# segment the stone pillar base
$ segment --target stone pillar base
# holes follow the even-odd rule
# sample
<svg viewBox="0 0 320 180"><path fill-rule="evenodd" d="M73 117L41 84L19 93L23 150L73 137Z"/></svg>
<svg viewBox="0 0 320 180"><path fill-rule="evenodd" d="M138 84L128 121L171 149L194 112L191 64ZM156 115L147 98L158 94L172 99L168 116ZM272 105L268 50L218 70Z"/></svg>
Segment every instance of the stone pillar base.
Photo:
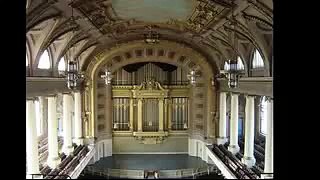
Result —
<svg viewBox="0 0 320 180"><path fill-rule="evenodd" d="M73 139L73 143L77 144L78 145L83 145L84 143L84 138L80 137L81 138L75 138Z"/></svg>
<svg viewBox="0 0 320 180"><path fill-rule="evenodd" d="M84 140L84 144L89 145L94 145L95 144L95 140L94 137L86 137Z"/></svg>
<svg viewBox="0 0 320 180"><path fill-rule="evenodd" d="M273 177L274 179L273 174L261 174L261 179L273 179Z"/></svg>
<svg viewBox="0 0 320 180"><path fill-rule="evenodd" d="M221 137L217 138L217 144L219 145L222 144L223 145L229 140L225 137Z"/></svg>
<svg viewBox="0 0 320 180"><path fill-rule="evenodd" d="M40 172L38 173L33 173L29 174L29 172L26 176L26 179L42 179L45 177L42 175L30 175L33 174L40 174Z"/></svg>
<svg viewBox="0 0 320 180"><path fill-rule="evenodd" d="M74 150L73 146L63 146L62 150L63 149L62 151L67 155L70 155L73 151Z"/></svg>
<svg viewBox="0 0 320 180"><path fill-rule="evenodd" d="M53 169L57 167L57 165L61 163L61 159L58 157L48 157L47 165L51 168Z"/></svg>
<svg viewBox="0 0 320 180"><path fill-rule="evenodd" d="M232 154L237 154L240 150L240 149L239 145L230 145L229 144L228 149Z"/></svg>
<svg viewBox="0 0 320 180"><path fill-rule="evenodd" d="M241 161L250 168L255 165L256 160L255 159L254 157L246 157L244 156Z"/></svg>

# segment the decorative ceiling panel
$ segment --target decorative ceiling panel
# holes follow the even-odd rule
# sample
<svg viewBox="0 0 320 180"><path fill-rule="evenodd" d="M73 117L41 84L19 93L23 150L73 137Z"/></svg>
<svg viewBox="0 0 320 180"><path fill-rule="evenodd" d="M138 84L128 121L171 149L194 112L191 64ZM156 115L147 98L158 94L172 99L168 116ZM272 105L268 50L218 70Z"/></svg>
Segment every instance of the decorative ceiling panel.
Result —
<svg viewBox="0 0 320 180"><path fill-rule="evenodd" d="M196 6L197 2L196 0L112 0L112 5L115 11L120 18L125 19L134 19L138 21L150 22L155 23L163 23L167 22L171 19L176 19L182 21L186 21L193 11Z"/></svg>

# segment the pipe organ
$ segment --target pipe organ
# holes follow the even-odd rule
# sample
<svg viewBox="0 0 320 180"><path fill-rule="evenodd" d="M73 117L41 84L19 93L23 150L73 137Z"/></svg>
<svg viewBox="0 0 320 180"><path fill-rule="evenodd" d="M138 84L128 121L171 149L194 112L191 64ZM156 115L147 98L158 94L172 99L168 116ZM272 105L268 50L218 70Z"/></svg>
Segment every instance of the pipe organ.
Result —
<svg viewBox="0 0 320 180"><path fill-rule="evenodd" d="M113 127L114 131L128 131L130 128L130 119L129 121L130 115L129 111L130 109L130 99L128 98L113 98Z"/></svg>
<svg viewBox="0 0 320 180"><path fill-rule="evenodd" d="M180 98L172 98L172 107L171 113L172 111L171 118L171 129L174 130L183 130L189 128L187 127L188 123L188 98L184 98L178 97Z"/></svg>
<svg viewBox="0 0 320 180"><path fill-rule="evenodd" d="M112 114L112 127L114 135L129 135L133 136L142 143L147 144L152 144L161 143L168 136L170 132L185 131L188 129L188 104L189 86L184 81L187 77L187 73L178 67L170 72L165 70L157 65L150 63L146 63L133 72L127 72L124 67L114 73L115 77L113 80L112 91ZM98 98L105 98L102 94ZM106 102L104 101L98 101L99 102Z"/></svg>
<svg viewBox="0 0 320 180"><path fill-rule="evenodd" d="M160 67L157 65L153 63L137 63L139 64L135 66L133 66L137 68L133 68L129 64L129 68L124 67L113 73L114 77L112 81L113 86L114 85L135 85L140 84L144 81L148 80L149 79L154 79L158 82L164 85L187 85L188 83L187 74L188 72L180 67L178 67L171 65L165 64L167 65L164 70ZM162 65L160 66L164 66L166 65ZM160 64L162 63L157 63ZM141 66L140 68L138 67Z"/></svg>

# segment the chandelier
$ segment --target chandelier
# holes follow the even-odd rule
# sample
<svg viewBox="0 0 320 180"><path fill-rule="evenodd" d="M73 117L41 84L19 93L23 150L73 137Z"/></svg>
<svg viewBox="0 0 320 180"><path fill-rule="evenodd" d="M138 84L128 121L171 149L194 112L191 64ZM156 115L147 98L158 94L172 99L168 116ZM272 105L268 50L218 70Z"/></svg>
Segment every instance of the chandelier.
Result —
<svg viewBox="0 0 320 180"><path fill-rule="evenodd" d="M67 83L67 87L72 90L76 89L78 84L78 80L83 79L84 77L84 75L80 73L78 73L78 68L77 61L75 60L71 60L68 62L66 76ZM73 6L72 9L71 21L75 23L75 19L73 13ZM74 34L74 29L72 31Z"/></svg>
<svg viewBox="0 0 320 180"><path fill-rule="evenodd" d="M156 44L160 42L159 37L160 39L160 34L152 29L153 27L150 25L146 26L146 28L147 32L144 35L144 39L145 43L150 44Z"/></svg>
<svg viewBox="0 0 320 180"><path fill-rule="evenodd" d="M244 74L244 71L240 67L238 64L237 57L238 57L237 53L238 47L238 42L236 36L236 31L237 21L233 13L233 9L234 5L232 7L232 18L230 19L231 25L231 26L233 29L231 32L231 39L233 39L234 48L234 52L231 60L228 61L228 68L220 71L220 76L227 79L229 88L237 88L238 86L240 77Z"/></svg>
<svg viewBox="0 0 320 180"><path fill-rule="evenodd" d="M80 73L78 73L78 69L77 64L75 61L70 61L68 62L66 78L67 78L67 87L72 90L76 89L78 84L78 80L83 79L84 75Z"/></svg>

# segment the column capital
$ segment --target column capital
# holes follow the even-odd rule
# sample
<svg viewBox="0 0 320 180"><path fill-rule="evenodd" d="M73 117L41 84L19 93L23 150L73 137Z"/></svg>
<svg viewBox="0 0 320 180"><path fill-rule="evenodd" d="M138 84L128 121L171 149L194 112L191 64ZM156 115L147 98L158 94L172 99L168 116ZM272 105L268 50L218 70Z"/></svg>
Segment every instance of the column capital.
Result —
<svg viewBox="0 0 320 180"><path fill-rule="evenodd" d="M230 95L233 96L240 96L240 93L236 92L230 92Z"/></svg>
<svg viewBox="0 0 320 180"><path fill-rule="evenodd" d="M244 97L247 98L257 98L258 96L257 95L245 94L244 93Z"/></svg>
<svg viewBox="0 0 320 180"><path fill-rule="evenodd" d="M26 100L29 101L36 101L38 99L35 97L27 97Z"/></svg>
<svg viewBox="0 0 320 180"><path fill-rule="evenodd" d="M50 94L45 97L47 98L57 97L57 94Z"/></svg>
<svg viewBox="0 0 320 180"><path fill-rule="evenodd" d="M71 92L74 93L81 93L81 90L79 89L75 89Z"/></svg>
<svg viewBox="0 0 320 180"><path fill-rule="evenodd" d="M267 96L265 96L265 100L268 102L273 102L273 97Z"/></svg>
<svg viewBox="0 0 320 180"><path fill-rule="evenodd" d="M72 95L72 92L63 92L62 95Z"/></svg>

